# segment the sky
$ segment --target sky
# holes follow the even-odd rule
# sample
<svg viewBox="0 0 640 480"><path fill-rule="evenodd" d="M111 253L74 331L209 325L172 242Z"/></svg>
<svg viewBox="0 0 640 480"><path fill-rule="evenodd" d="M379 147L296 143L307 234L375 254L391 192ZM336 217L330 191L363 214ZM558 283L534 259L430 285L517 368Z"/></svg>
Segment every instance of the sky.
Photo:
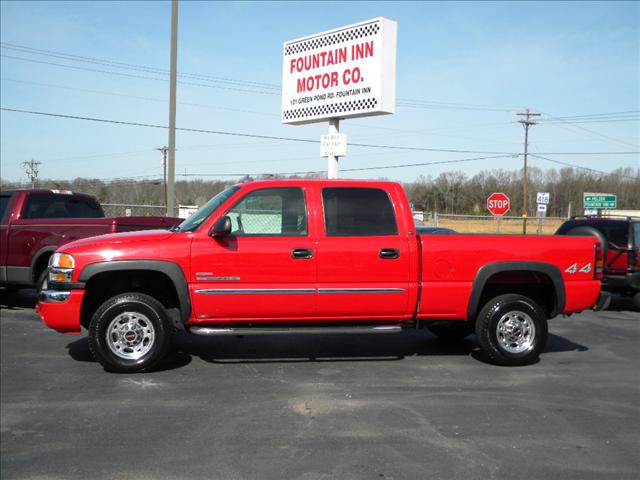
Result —
<svg viewBox="0 0 640 480"><path fill-rule="evenodd" d="M177 127L215 131L318 140L327 130L327 123L298 126L281 124L282 45L286 41L381 16L398 22L396 94L398 101L395 114L341 121L340 130L348 135L348 142L403 147L395 149L351 146L340 160L341 178L387 178L406 182L456 169L470 176L486 169L521 169L523 150L524 131L515 113L526 108L545 114L530 130L530 152L529 165L543 169L563 167L561 162L606 172L622 167L640 168L640 2L206 2L184 1L179 2L178 72L193 75L179 78L177 97ZM1 65L0 104L6 108L161 125L168 125L170 22L170 2L69 2L1 1L0 6ZM166 130L1 111L0 116L0 176L7 181L25 181L24 160L40 161L40 178L162 178L161 153L155 149L168 143ZM176 178L233 178L240 175L327 171L327 160L319 156L319 144L180 131L176 135ZM500 152L501 158L465 161L493 155L472 152ZM440 152L420 150L425 148L466 151Z"/></svg>

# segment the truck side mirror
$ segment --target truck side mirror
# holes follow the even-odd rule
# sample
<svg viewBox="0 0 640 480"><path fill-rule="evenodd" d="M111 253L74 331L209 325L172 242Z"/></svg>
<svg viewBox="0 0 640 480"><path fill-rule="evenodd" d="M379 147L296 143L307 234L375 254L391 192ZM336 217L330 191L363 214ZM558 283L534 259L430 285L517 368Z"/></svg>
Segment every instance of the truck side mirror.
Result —
<svg viewBox="0 0 640 480"><path fill-rule="evenodd" d="M209 232L209 236L214 237L212 238L229 236L232 231L232 225L230 217L225 215L218 219L210 230Z"/></svg>

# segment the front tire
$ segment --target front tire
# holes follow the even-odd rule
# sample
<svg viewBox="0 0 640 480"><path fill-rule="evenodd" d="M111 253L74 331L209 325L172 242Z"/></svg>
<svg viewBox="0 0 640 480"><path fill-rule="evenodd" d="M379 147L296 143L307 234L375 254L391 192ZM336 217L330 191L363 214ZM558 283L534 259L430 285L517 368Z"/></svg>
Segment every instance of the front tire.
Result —
<svg viewBox="0 0 640 480"><path fill-rule="evenodd" d="M160 362L166 355L170 345L172 328L166 311L162 304L152 297L144 294L134 292L117 295L104 302L95 312L89 325L89 346L96 360L108 371L122 373L132 373L150 370Z"/></svg>
<svg viewBox="0 0 640 480"><path fill-rule="evenodd" d="M509 366L517 366L530 364L536 360L546 344L548 332L547 321L544 311L533 301L527 297L515 294L505 294L490 300L481 310L476 321L476 335L481 348L494 364Z"/></svg>

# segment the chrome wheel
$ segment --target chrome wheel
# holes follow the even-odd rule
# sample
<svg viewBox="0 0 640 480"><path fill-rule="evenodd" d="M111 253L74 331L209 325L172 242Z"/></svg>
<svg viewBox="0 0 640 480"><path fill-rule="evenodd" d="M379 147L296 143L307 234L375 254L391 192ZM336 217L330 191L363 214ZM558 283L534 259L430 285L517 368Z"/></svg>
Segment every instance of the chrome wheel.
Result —
<svg viewBox="0 0 640 480"><path fill-rule="evenodd" d="M149 352L154 345L155 337L155 331L151 322L148 317L138 312L123 312L115 317L108 326L106 333L106 342L110 350L119 357L128 360L135 360L139 359Z"/></svg>
<svg viewBox="0 0 640 480"><path fill-rule="evenodd" d="M496 326L496 335L501 348L510 353L515 354L519 354L531 350L534 346L536 330L533 319L527 314L521 311L514 310L502 315Z"/></svg>

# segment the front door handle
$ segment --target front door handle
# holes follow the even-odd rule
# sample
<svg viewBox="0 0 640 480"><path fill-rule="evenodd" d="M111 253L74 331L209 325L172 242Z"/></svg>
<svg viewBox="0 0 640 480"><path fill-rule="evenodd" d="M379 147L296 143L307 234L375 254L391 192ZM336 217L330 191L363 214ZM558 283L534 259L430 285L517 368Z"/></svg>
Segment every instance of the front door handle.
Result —
<svg viewBox="0 0 640 480"><path fill-rule="evenodd" d="M400 253L399 249L391 248L384 248L379 251L379 257L382 259L396 259L400 257Z"/></svg>
<svg viewBox="0 0 640 480"><path fill-rule="evenodd" d="M294 248L291 252L291 256L295 259L311 259L313 256L313 251L312 249L300 248Z"/></svg>

